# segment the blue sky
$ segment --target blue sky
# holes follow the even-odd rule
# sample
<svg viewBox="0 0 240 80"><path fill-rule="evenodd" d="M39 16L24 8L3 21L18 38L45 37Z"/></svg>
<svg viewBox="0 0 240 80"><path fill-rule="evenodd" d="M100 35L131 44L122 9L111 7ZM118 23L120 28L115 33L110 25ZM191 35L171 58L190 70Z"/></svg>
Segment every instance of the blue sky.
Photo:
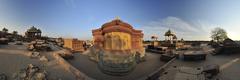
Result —
<svg viewBox="0 0 240 80"><path fill-rule="evenodd" d="M0 0L0 29L4 27L8 28L10 31L17 30L22 35L29 27L34 26L41 29L43 33L43 35L55 37L79 38L84 40L92 38L91 30L101 27L101 25L112 20L117 16L119 16L121 20L130 24L135 28L143 30L145 40L150 39L150 35L157 35L161 40L164 39L163 33L169 29L171 29L177 34L178 38L183 38L187 40L210 40L210 30L216 27L220 27L224 29L228 32L229 37L236 40L240 40L240 21L240 0Z"/></svg>

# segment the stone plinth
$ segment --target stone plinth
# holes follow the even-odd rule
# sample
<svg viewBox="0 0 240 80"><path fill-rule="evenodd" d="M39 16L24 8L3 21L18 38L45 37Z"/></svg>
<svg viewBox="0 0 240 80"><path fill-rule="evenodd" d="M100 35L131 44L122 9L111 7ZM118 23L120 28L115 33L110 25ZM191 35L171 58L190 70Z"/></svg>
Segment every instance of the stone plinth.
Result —
<svg viewBox="0 0 240 80"><path fill-rule="evenodd" d="M134 54L126 54L122 55L121 53L119 54L120 53L115 53L100 51L99 56L98 55L99 59L98 66L103 73L111 75L120 76L127 75L129 73L135 68L136 64L135 58ZM132 53L130 52L123 52L126 53Z"/></svg>

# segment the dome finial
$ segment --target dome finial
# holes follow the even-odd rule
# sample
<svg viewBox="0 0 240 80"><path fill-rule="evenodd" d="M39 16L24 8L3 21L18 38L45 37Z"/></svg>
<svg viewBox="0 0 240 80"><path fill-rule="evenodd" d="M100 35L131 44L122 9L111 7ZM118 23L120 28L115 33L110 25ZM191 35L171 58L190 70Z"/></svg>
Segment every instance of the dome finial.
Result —
<svg viewBox="0 0 240 80"><path fill-rule="evenodd" d="M115 17L116 20L120 20L120 17L118 16Z"/></svg>

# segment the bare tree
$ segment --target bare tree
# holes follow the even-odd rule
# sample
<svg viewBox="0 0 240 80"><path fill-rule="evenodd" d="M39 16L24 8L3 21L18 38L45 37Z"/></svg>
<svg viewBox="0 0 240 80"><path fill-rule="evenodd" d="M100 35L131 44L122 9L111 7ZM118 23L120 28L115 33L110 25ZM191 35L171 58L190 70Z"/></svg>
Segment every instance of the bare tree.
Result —
<svg viewBox="0 0 240 80"><path fill-rule="evenodd" d="M227 32L225 30L219 27L214 28L211 32L211 36L212 40L213 40L217 42L221 42L225 40L227 37L228 39Z"/></svg>

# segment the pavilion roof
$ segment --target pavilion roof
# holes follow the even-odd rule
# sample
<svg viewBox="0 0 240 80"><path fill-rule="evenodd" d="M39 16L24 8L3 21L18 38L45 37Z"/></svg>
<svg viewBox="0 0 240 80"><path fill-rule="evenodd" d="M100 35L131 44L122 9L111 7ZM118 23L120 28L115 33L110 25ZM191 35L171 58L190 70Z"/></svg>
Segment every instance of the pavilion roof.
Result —
<svg viewBox="0 0 240 80"><path fill-rule="evenodd" d="M29 32L41 33L41 30L36 28L33 26L31 28L26 31Z"/></svg>
<svg viewBox="0 0 240 80"><path fill-rule="evenodd" d="M170 29L166 32L165 32L164 36L176 36Z"/></svg>
<svg viewBox="0 0 240 80"><path fill-rule="evenodd" d="M129 24L128 23L121 21L123 20L119 20L121 19L117 17L117 18L113 20L102 25L102 28L106 28L105 27L119 25L124 26L130 28L134 28Z"/></svg>

